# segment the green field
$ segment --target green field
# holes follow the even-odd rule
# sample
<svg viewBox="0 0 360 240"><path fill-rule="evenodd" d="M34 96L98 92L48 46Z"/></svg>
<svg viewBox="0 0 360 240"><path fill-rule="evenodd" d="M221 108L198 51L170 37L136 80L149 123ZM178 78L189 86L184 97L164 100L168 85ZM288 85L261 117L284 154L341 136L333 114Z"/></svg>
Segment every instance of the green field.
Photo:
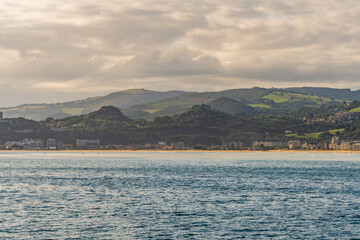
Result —
<svg viewBox="0 0 360 240"><path fill-rule="evenodd" d="M78 115L82 114L84 109L82 108L62 108L62 112L65 113L72 115Z"/></svg>
<svg viewBox="0 0 360 240"><path fill-rule="evenodd" d="M315 132L313 133L306 133L303 135L298 135L297 133L293 134L287 134L284 136L290 137L305 138L303 139L313 138L317 138L319 137L321 133L325 133L323 132ZM342 133L344 130L344 128L340 129L333 129L326 132L328 132L333 135L335 135L337 131L338 132Z"/></svg>
<svg viewBox="0 0 360 240"><path fill-rule="evenodd" d="M295 102L304 100L308 102L312 102L320 104L323 103L329 102L331 100L328 98L320 97L308 95L293 93L286 93L278 92L274 92L272 93L271 93L262 97L264 99L266 99L274 101L276 103Z"/></svg>
<svg viewBox="0 0 360 240"><path fill-rule="evenodd" d="M352 109L348 112L360 112L360 107Z"/></svg>
<svg viewBox="0 0 360 240"><path fill-rule="evenodd" d="M146 109L148 110L143 110L151 114L155 113L161 110L162 109Z"/></svg>
<svg viewBox="0 0 360 240"><path fill-rule="evenodd" d="M265 104L249 104L247 105L255 108L270 108L270 106Z"/></svg>

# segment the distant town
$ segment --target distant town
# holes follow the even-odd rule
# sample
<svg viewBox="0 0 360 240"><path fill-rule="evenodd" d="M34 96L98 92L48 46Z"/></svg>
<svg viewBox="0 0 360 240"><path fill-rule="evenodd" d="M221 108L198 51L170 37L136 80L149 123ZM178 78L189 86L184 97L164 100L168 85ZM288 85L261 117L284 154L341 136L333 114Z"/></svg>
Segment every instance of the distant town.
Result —
<svg viewBox="0 0 360 240"><path fill-rule="evenodd" d="M35 121L22 118L3 119L3 112L0 112L0 150L126 150L162 150L166 151L177 150L219 150L223 151L232 150L242 151L246 150L255 151L280 150L326 150L330 151L343 150L349 150L360 151L360 140L349 139L348 135L354 132L350 127L359 122L359 113L341 113L333 115L326 119L316 119L316 121L300 120L281 116L277 117L272 116L250 117L239 115L232 115L221 112L205 105L196 105L184 113L171 117L167 116L156 118L152 121L142 120L133 120L128 118L117 108L110 106L103 107L99 110L85 115L56 119L49 118L44 121ZM303 131L311 130L316 132L308 133Z"/></svg>
<svg viewBox="0 0 360 240"><path fill-rule="evenodd" d="M8 141L4 144L0 146L0 150L273 150L278 149L301 150L355 150L360 151L360 141L354 141L348 142L341 140L335 136L332 140L330 144L324 143L310 144L312 143L303 142L299 140L293 140L286 142L262 141L256 141L249 147L244 146L244 142L231 142L227 144L205 146L207 145L198 144L194 147L186 146L184 142L174 142L168 143L161 141L155 144L148 143L144 144L120 145L115 144L101 145L100 139L77 139L75 145L65 143L61 140L49 139L45 142L40 139L26 139L15 141Z"/></svg>

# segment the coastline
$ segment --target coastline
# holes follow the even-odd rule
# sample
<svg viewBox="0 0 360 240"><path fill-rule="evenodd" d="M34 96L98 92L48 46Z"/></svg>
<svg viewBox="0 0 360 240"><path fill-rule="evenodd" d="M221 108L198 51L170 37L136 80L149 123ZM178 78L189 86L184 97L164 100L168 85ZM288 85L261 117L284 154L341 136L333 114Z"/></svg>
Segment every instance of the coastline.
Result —
<svg viewBox="0 0 360 240"><path fill-rule="evenodd" d="M265 151L261 150L106 150L98 149L100 150L95 149L93 150L85 149L83 150L0 150L0 153L9 153L13 152L30 153L86 153L84 152L91 153L133 153L137 152L152 153L360 153L360 150L283 150L285 149L277 150L269 150Z"/></svg>

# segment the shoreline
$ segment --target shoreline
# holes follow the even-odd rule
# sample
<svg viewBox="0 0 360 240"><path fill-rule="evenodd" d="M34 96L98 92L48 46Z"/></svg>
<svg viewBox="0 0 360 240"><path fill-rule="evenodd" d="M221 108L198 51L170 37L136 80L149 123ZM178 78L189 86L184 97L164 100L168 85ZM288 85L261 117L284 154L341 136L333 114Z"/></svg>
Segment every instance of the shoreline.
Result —
<svg viewBox="0 0 360 240"><path fill-rule="evenodd" d="M265 151L261 150L106 150L98 149L100 150L95 149L93 150L86 149L82 150L0 150L0 153L6 153L17 152L28 153L26 152L33 153L82 153L86 152L91 153L133 153L137 152L142 153L142 152L147 153L360 153L360 150L269 150Z"/></svg>

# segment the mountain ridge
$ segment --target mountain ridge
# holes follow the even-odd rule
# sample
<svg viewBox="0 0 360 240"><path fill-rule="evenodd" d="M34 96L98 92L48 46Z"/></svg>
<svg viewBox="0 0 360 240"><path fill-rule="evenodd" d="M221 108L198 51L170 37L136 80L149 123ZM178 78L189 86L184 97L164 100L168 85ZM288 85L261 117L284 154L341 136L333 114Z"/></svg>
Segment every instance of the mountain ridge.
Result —
<svg viewBox="0 0 360 240"><path fill-rule="evenodd" d="M335 104L342 101L360 100L360 90L353 91L349 89L323 88L301 87L303 88L266 88L254 87L252 88L229 89L224 91L202 92L187 92L174 90L170 91L156 91L144 89L128 89L123 91L119 91L103 96L92 97L84 99L68 102L48 104L25 104L14 107L0 108L6 118L22 117L37 120L43 120L49 117L56 118L61 118L89 113L97 110L104 106L114 106L120 109L127 117L135 119L141 118L150 119L161 116L178 114L189 109L194 105L207 104L221 111L232 113L239 113L243 112L249 115L289 110L293 108L305 106L319 106L325 104Z"/></svg>

